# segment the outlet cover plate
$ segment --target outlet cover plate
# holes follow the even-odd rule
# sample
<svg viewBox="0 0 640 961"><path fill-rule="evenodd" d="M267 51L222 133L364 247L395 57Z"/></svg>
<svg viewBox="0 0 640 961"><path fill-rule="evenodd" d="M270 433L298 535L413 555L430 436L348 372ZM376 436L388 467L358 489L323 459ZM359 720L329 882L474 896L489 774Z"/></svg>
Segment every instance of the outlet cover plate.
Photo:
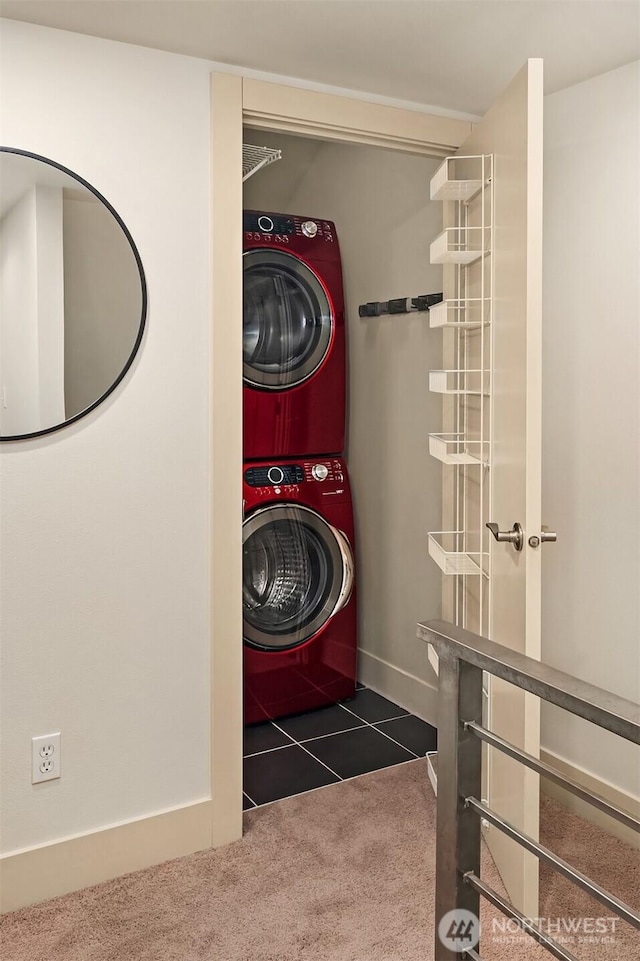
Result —
<svg viewBox="0 0 640 961"><path fill-rule="evenodd" d="M32 738L32 784L59 778L61 777L61 733L57 732Z"/></svg>

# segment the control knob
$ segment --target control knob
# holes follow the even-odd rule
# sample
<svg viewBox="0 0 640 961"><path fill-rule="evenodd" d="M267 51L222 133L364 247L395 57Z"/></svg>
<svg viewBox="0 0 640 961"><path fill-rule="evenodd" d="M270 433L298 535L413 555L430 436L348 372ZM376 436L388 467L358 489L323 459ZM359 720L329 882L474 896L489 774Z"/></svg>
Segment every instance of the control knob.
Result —
<svg viewBox="0 0 640 961"><path fill-rule="evenodd" d="M317 235L318 229L317 224L313 221L305 221L301 226L302 231L305 236L309 238L313 238Z"/></svg>
<svg viewBox="0 0 640 961"><path fill-rule="evenodd" d="M271 218L267 216L260 216L257 221L258 226L261 231L266 232L272 232L274 229L274 224Z"/></svg>
<svg viewBox="0 0 640 961"><path fill-rule="evenodd" d="M279 467L270 467L267 473L268 480L273 484L277 485L281 483L284 479L284 471Z"/></svg>
<svg viewBox="0 0 640 961"><path fill-rule="evenodd" d="M323 481L327 478L328 474L328 469L326 465L322 463L317 463L312 468L312 474L315 480L319 481Z"/></svg>

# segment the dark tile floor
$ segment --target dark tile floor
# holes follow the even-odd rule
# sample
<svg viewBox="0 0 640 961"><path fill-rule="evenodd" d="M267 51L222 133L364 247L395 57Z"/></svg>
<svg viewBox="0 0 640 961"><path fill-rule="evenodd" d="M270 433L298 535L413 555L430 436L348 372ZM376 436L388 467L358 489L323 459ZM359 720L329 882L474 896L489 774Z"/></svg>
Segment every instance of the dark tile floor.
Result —
<svg viewBox="0 0 640 961"><path fill-rule="evenodd" d="M244 733L244 786L243 807L247 809L377 770L388 766L413 760L436 748L437 731L433 727L392 702L359 684L355 697L348 701L287 718L246 727Z"/></svg>

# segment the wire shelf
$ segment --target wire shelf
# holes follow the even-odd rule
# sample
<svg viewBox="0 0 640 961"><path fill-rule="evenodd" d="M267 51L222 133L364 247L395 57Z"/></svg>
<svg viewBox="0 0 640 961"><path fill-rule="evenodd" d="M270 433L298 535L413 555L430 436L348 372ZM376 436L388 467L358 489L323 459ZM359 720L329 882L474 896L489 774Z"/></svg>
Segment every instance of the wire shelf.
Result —
<svg viewBox="0 0 640 961"><path fill-rule="evenodd" d="M486 441L472 440L467 439L465 433L431 433L429 437L429 454L447 465L483 465L488 466L488 445ZM483 446L485 450L485 457L481 456Z"/></svg>
<svg viewBox="0 0 640 961"><path fill-rule="evenodd" d="M478 369L458 369L454 370L435 370L429 372L429 391L445 394L461 394L488 395L490 375L488 370L483 371Z"/></svg>
<svg viewBox="0 0 640 961"><path fill-rule="evenodd" d="M490 298L461 298L444 300L429 309L429 322L431 328L459 328L472 329L481 327L490 323Z"/></svg>
<svg viewBox="0 0 640 961"><path fill-rule="evenodd" d="M482 189L483 181L480 175L482 171L481 166L481 157L447 157L430 180L430 200L435 201L453 200L463 202L468 201L472 198ZM463 160L467 162L465 166L466 174L472 169L478 176L470 179L466 177L456 177L456 168L461 169Z"/></svg>
<svg viewBox="0 0 640 961"><path fill-rule="evenodd" d="M458 226L446 228L430 245L430 264L454 264L469 265L489 253L489 242L490 231L488 227L480 226Z"/></svg>
<svg viewBox="0 0 640 961"><path fill-rule="evenodd" d="M470 551L461 549L469 537L468 532L460 531L428 532L428 546L429 554L445 575L486 576L486 561L489 556L479 551Z"/></svg>
<svg viewBox="0 0 640 961"><path fill-rule="evenodd" d="M281 150L272 148L243 144L243 182L268 165L281 159L282 155Z"/></svg>

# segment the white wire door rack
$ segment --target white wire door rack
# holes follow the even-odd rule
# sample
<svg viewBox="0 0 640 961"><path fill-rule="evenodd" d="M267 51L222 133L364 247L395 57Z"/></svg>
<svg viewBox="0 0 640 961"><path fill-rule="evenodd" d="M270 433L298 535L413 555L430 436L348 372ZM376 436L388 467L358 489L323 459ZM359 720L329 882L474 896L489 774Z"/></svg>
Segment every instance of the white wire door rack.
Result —
<svg viewBox="0 0 640 961"><path fill-rule="evenodd" d="M493 365L493 295L494 159L492 155L456 156L445 158L431 180L430 199L443 201L443 230L430 245L430 261L443 264L443 300L429 309L429 326L442 330L444 370L429 371L429 389L442 395L441 431L429 433L429 453L443 464L443 531L428 533L428 551L443 574L443 618L478 634L490 636L492 585L492 553L486 524L491 518L492 493L491 488L492 436L491 396ZM487 674L483 680L483 723L490 727L491 679ZM482 796L490 797L489 775L484 774Z"/></svg>
<svg viewBox="0 0 640 961"><path fill-rule="evenodd" d="M488 635L491 592L491 551L485 524L490 518L491 492L491 417L493 274L491 255L493 240L493 155L455 156L445 158L430 182L430 199L443 201L443 230L430 245L430 262L444 264L443 300L429 309L429 326L443 330L443 370L429 371L429 389L442 395L442 429L429 434L429 453L443 464L443 530L428 533L428 552L444 574L444 617L461 627Z"/></svg>

